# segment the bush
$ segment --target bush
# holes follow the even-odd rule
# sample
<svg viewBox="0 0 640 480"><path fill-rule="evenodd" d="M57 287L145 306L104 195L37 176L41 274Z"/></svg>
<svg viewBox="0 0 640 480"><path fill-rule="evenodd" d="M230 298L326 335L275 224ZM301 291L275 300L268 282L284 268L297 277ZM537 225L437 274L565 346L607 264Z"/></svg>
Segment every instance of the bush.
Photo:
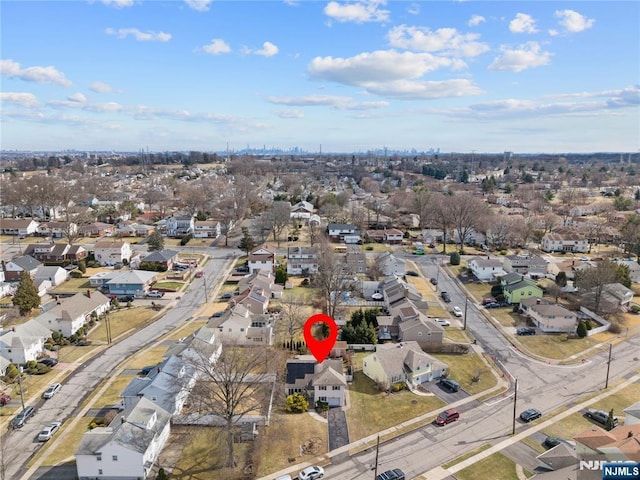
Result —
<svg viewBox="0 0 640 480"><path fill-rule="evenodd" d="M450 264L455 266L456 265L460 265L461 258L459 252L454 252L450 254Z"/></svg>
<svg viewBox="0 0 640 480"><path fill-rule="evenodd" d="M180 244L181 246L185 246L193 237L192 234L188 234L181 238Z"/></svg>
<svg viewBox="0 0 640 480"><path fill-rule="evenodd" d="M638 305L632 305L630 308L631 312L635 314L636 314L640 313L640 306Z"/></svg>
<svg viewBox="0 0 640 480"><path fill-rule="evenodd" d="M72 270L69 275L73 278L81 278L83 275L81 271L79 270Z"/></svg>
<svg viewBox="0 0 640 480"><path fill-rule="evenodd" d="M578 323L577 332L576 332L579 338L584 338L587 334L587 328L585 322L581 321Z"/></svg>
<svg viewBox="0 0 640 480"><path fill-rule="evenodd" d="M310 282L308 278L304 278L302 282L301 281L301 286L305 287L309 286ZM637 308L640 310L640 307Z"/></svg>
<svg viewBox="0 0 640 480"><path fill-rule="evenodd" d="M285 411L288 413L303 413L308 411L309 403L305 396L300 393L296 392L286 397Z"/></svg>
<svg viewBox="0 0 640 480"><path fill-rule="evenodd" d="M19 372L18 367L14 364L12 363L7 366L5 373L5 377L12 379L16 378Z"/></svg>
<svg viewBox="0 0 640 480"><path fill-rule="evenodd" d="M407 386L405 382L398 382L391 385L390 390L393 392L398 392L403 390L407 388Z"/></svg>
<svg viewBox="0 0 640 480"><path fill-rule="evenodd" d="M616 323L611 323L608 329L609 332L615 334L619 334L622 332L622 328L620 324Z"/></svg>

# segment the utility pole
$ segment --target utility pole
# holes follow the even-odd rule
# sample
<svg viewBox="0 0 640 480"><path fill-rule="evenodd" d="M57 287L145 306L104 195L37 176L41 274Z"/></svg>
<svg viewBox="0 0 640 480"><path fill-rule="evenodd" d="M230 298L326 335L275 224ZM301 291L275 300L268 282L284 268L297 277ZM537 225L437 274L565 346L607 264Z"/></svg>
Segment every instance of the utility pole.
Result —
<svg viewBox="0 0 640 480"><path fill-rule="evenodd" d="M21 402L23 411L25 408L24 398L23 389L21 381L22 371L23 373L23 367L19 365L18 370L19 370L18 375L18 381L19 385Z"/></svg>
<svg viewBox="0 0 640 480"><path fill-rule="evenodd" d="M515 380L514 400L513 417L512 435L515 435L516 419L516 409L517 397L518 381L516 378Z"/></svg>
<svg viewBox="0 0 640 480"><path fill-rule="evenodd" d="M378 464L379 444L380 438L379 434L377 438L376 451L375 461L374 470L374 480L377 476Z"/></svg>
<svg viewBox="0 0 640 480"><path fill-rule="evenodd" d="M612 344L610 344L609 353L607 364L607 371L606 376L605 389L608 388L609 378L610 367L612 354Z"/></svg>
<svg viewBox="0 0 640 480"><path fill-rule="evenodd" d="M466 330L467 318L467 317L468 297L465 297L465 302L464 319L463 330Z"/></svg>
<svg viewBox="0 0 640 480"><path fill-rule="evenodd" d="M209 301L209 297L208 292L206 274L203 278L205 294L206 303L210 302Z"/></svg>

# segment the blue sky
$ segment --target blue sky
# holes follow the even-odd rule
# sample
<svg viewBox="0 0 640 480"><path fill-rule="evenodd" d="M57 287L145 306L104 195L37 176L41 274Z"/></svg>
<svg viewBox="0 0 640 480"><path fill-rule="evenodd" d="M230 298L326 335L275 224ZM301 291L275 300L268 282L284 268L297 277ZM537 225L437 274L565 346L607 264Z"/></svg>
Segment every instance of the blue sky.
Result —
<svg viewBox="0 0 640 480"><path fill-rule="evenodd" d="M181 0L0 1L1 148L5 150L58 150L65 149L131 151L218 150L269 147L329 152L361 152L380 148L478 152L588 152L601 151L640 152L640 3L635 1L504 1L263 1Z"/></svg>

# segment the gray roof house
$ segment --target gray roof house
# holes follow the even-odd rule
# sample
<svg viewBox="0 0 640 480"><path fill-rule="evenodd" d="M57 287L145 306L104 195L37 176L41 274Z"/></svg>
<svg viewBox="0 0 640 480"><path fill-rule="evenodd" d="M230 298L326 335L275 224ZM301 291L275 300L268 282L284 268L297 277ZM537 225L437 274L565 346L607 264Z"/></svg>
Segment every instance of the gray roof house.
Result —
<svg viewBox="0 0 640 480"><path fill-rule="evenodd" d="M24 255L13 259L7 262L2 261L2 265L5 275L5 281L19 281L21 273L25 270L31 276L33 277L38 267L42 265L41 263L33 257L28 255Z"/></svg>
<svg viewBox="0 0 640 480"><path fill-rule="evenodd" d="M36 360L40 354L44 351L44 344L51 335L51 330L39 323L35 318L24 323L0 330L0 355L11 363L22 364L32 360Z"/></svg>
<svg viewBox="0 0 640 480"><path fill-rule="evenodd" d="M71 297L60 301L59 304L35 318L35 320L48 329L53 331L57 331L67 338L78 331L90 318L93 312L98 316L106 312L110 309L110 299L99 292L88 290L86 294L78 293Z"/></svg>
<svg viewBox="0 0 640 480"><path fill-rule="evenodd" d="M142 398L130 409L126 409L114 419L108 427L99 427L85 433L75 453L78 480L101 478L132 480L147 478L169 436L171 414L146 398Z"/></svg>
<svg viewBox="0 0 640 480"><path fill-rule="evenodd" d="M305 394L313 404L318 401L327 402L330 407L343 406L345 401L346 379L343 373L342 359L328 359L319 364L312 355L300 355L287 361L286 368L285 394L290 395L296 392Z"/></svg>

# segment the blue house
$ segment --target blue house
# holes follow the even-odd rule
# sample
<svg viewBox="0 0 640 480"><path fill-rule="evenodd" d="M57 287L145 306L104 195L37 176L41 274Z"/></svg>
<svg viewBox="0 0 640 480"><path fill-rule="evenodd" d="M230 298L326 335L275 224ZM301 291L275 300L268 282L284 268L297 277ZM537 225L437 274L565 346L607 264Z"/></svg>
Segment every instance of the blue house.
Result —
<svg viewBox="0 0 640 480"><path fill-rule="evenodd" d="M132 295L136 297L144 297L150 286L155 280L158 272L153 272L138 270L131 270L129 271L124 271L114 276L109 280L105 284L110 295Z"/></svg>

